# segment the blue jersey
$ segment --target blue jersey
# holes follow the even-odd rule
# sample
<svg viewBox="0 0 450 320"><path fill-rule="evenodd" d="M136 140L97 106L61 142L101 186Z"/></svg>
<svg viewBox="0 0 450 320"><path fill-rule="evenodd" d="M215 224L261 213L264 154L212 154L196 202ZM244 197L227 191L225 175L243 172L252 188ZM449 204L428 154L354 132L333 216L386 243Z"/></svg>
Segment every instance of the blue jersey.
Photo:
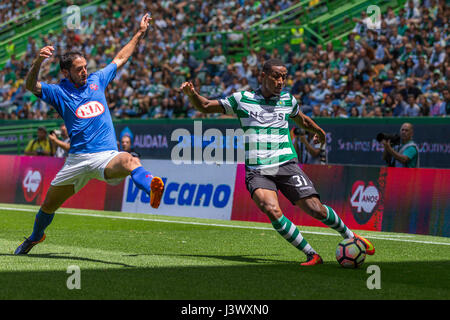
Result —
<svg viewBox="0 0 450 320"><path fill-rule="evenodd" d="M108 106L106 101L105 90L110 81L114 79L117 70L117 66L114 62L104 68L89 75L84 86L77 88L69 80L63 79L58 85L42 83L42 94L41 99L53 106L63 119L67 128L70 139L70 148L69 153L91 153L112 150L117 150L116 136Z"/></svg>

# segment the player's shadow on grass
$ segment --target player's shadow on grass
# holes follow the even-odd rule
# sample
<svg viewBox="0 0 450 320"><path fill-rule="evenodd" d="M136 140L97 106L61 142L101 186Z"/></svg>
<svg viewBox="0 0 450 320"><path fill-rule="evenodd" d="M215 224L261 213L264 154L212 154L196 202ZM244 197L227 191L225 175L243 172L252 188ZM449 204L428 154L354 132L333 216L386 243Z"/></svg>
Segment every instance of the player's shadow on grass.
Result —
<svg viewBox="0 0 450 320"><path fill-rule="evenodd" d="M81 290L68 290L65 285L68 278L67 272L51 270L33 271L5 271L0 273L1 284L0 299L47 299L50 292L53 299L176 299L226 300L235 299L251 300L266 299L270 300L283 299L327 299L450 299L448 271L450 267L450 261L422 261L378 262L374 259L356 270L342 268L334 261L326 261L324 265L312 267L305 267L292 263L254 263L227 265L197 265L193 266L180 263L157 267L118 268L114 267L87 269L81 268ZM369 289L367 285L370 275L366 271L370 264L376 264L381 270L381 290Z"/></svg>
<svg viewBox="0 0 450 320"><path fill-rule="evenodd" d="M295 262L284 260L270 259L264 258L260 256L255 258L256 255L216 255L194 254L163 254L157 253L153 254L149 253L150 254L128 254L123 256L129 257L148 256L163 256L167 257L171 256L175 257L198 258L217 259L225 261L239 262L246 263L280 263L289 264ZM269 255L264 256L279 256L274 254Z"/></svg>
<svg viewBox="0 0 450 320"><path fill-rule="evenodd" d="M88 258L75 256L66 256L70 254L71 253L47 253L43 254L35 254L19 255L19 257L34 258L53 259L70 260L90 262L106 264L111 265L113 265L125 267L134 267L136 266L129 265L124 263L108 261L104 260ZM11 254L0 254L0 256L11 256L18 257L17 255Z"/></svg>

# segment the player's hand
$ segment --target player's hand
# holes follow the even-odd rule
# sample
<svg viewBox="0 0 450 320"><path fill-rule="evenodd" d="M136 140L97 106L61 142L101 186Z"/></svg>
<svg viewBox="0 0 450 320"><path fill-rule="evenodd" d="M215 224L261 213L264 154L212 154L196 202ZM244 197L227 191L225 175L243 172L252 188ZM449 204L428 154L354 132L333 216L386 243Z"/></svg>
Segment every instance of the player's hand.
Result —
<svg viewBox="0 0 450 320"><path fill-rule="evenodd" d="M193 84L190 82L185 82L181 85L180 89L182 92L188 96L191 96L195 94L195 90Z"/></svg>
<svg viewBox="0 0 450 320"><path fill-rule="evenodd" d="M141 32L145 32L147 29L152 19L148 13L146 13L141 20L140 25L140 30Z"/></svg>
<svg viewBox="0 0 450 320"><path fill-rule="evenodd" d="M53 51L55 50L53 46L46 46L42 48L39 53L38 60L40 62L44 61L45 59L49 58L53 55Z"/></svg>

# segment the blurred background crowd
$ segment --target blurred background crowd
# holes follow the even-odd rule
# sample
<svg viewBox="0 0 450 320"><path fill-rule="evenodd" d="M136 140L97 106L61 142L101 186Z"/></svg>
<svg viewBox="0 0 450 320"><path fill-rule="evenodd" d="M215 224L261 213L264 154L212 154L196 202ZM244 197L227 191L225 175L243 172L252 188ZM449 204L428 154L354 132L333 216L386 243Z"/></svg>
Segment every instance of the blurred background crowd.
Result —
<svg viewBox="0 0 450 320"><path fill-rule="evenodd" d="M95 16L83 17L80 30L65 29L61 34L48 34L42 39L29 39L26 56L19 60L13 54L0 72L0 119L46 119L58 116L54 110L25 90L23 82L33 60L43 45L54 45L55 56L44 63L40 76L41 81L56 83L61 79L57 55L68 50L76 50L86 53L89 73L106 66L129 40L137 28L143 13L152 12L153 27L125 67L121 69L107 91L107 99L113 118L164 118L205 117L195 111L178 89L182 82L192 80L202 95L212 98L222 98L236 91L253 90L258 87L258 75L264 60L277 57L286 63L289 73L285 88L298 99L304 113L313 117L376 117L443 116L450 115L450 48L449 35L450 7L445 0L409 0L397 14L390 9L383 15L378 27L373 29L365 12L357 20L354 30L337 51L330 42L326 47L287 43L279 50L251 50L249 54L236 60L226 56L220 46L205 47L206 59L196 59L193 53L197 44L193 41L181 41L185 35L200 32L244 30L251 24L289 7L293 1L257 0L234 0L218 3L209 0L179 1L147 1L115 1L98 10ZM5 1L0 6L0 18L8 19L21 13L30 1Z"/></svg>

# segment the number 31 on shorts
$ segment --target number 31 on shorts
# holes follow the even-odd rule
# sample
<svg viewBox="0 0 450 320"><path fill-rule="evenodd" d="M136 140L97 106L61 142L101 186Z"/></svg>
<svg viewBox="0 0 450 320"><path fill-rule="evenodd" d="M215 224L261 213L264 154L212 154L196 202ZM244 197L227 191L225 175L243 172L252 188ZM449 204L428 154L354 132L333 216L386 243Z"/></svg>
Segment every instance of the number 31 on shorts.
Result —
<svg viewBox="0 0 450 320"><path fill-rule="evenodd" d="M302 176L296 175L292 177L296 182L295 188L296 187L300 187L308 185L308 181Z"/></svg>

